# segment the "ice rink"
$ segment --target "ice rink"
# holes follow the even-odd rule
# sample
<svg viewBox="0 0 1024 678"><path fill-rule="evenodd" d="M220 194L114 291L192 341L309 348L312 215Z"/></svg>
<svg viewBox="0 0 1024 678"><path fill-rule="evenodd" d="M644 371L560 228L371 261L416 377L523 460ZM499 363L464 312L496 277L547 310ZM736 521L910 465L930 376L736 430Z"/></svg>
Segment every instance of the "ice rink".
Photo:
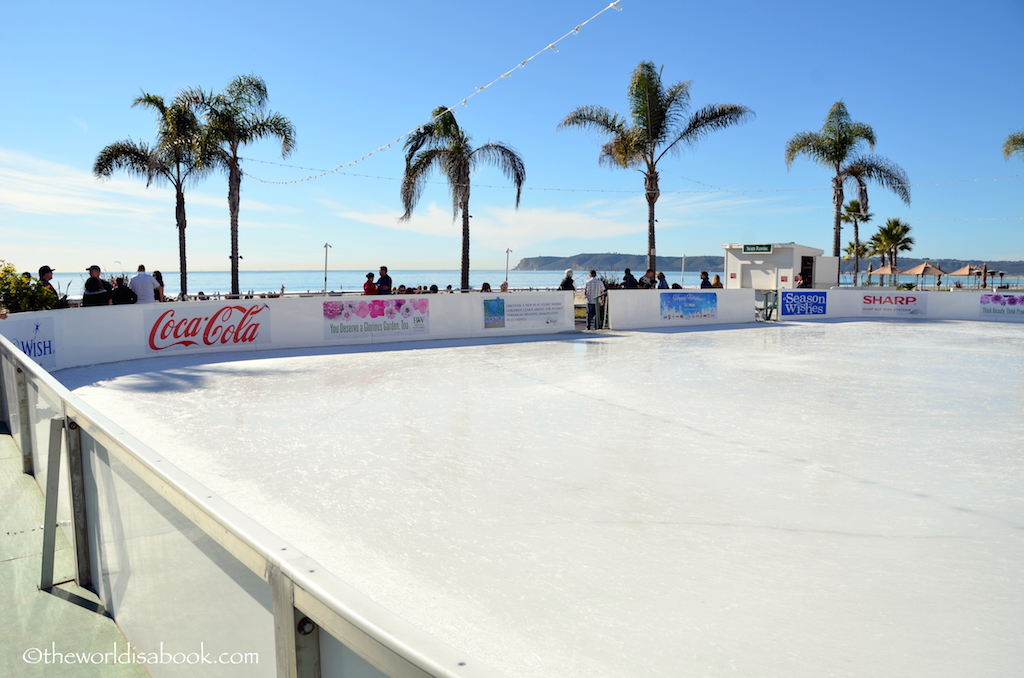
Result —
<svg viewBox="0 0 1024 678"><path fill-rule="evenodd" d="M1021 675L1024 657L1024 323L876 321L775 324L642 332L583 333L499 342L427 342L368 348L162 358L58 371L60 381L190 474L371 597L427 631L513 678L603 678L683 676L974 678Z"/></svg>

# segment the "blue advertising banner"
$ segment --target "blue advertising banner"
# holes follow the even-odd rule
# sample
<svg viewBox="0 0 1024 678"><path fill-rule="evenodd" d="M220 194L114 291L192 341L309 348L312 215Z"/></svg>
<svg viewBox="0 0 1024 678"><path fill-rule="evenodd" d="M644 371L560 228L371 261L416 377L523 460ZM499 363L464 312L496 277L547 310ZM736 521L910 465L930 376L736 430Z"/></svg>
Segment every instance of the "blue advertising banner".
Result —
<svg viewBox="0 0 1024 678"><path fill-rule="evenodd" d="M660 294L660 308L662 320L678 319L691 320L701 318L717 318L717 293L668 292Z"/></svg>
<svg viewBox="0 0 1024 678"><path fill-rule="evenodd" d="M825 315L827 310L827 293L823 291L783 290L781 298L781 316Z"/></svg>

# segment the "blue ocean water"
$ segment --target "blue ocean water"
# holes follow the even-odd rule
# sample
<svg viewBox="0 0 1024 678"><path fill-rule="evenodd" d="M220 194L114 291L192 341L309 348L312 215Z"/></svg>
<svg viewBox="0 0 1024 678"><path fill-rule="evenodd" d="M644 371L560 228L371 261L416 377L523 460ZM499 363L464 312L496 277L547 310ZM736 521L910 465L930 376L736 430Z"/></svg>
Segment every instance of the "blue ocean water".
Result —
<svg viewBox="0 0 1024 678"><path fill-rule="evenodd" d="M324 270L282 271L251 271L241 270L239 274L240 291L257 293L280 292L282 285L287 293L321 292L325 289ZM389 273L395 286L402 285L414 287L436 285L443 291L449 284L455 289L459 288L460 274L459 270L415 270L391 269ZM228 294L231 290L229 271L188 271L188 294ZM564 271L523 271L509 270L508 281L511 289L542 289L557 288L564 276ZM365 270L328 270L326 285L328 291L360 292L368 272L378 272ZM86 272L70 274L59 272L54 273L53 284L73 298L81 296L87 276ZM495 270L470 270L471 288L478 289L487 281L495 291L505 278L505 269ZM167 297L176 296L180 290L180 277L176 271L162 271ZM685 277L685 287L699 287L699 272L688 272ZM578 271L574 273L578 289L587 278L587 272ZM120 275L131 276L134 271L104 271L104 277ZM670 283L680 282L680 272L665 273ZM621 276L621 272L610 272L614 275Z"/></svg>
<svg viewBox="0 0 1024 678"><path fill-rule="evenodd" d="M251 271L241 270L239 276L240 289L243 293L251 291L255 293L280 292L283 285L287 294L324 291L324 270L278 271ZM393 269L389 272L395 286L429 286L435 283L442 291L449 285L458 289L460 277L459 270L427 270ZM203 292L208 295L230 293L230 271L189 271L188 276L188 289L191 296ZM564 271L524 271L508 270L508 281L512 289L547 289L557 287L564 276ZM328 291L360 292L368 270L328 270L326 284ZM80 273L65 273L57 271L52 282L71 298L80 298L87 275L84 271ZM472 289L479 289L487 281L495 291L505 278L505 270L471 270L470 281ZM180 278L176 271L163 272L166 296L174 298L180 291ZM699 271L686 271L683 287L700 287ZM934 282L931 278L916 279L912 276L900 276L899 283L919 283L926 289ZM574 275L580 290L587 277L586 271L576 271ZM665 273L670 284L680 282L680 271ZM105 271L104 276L124 275L129 278L135 271ZM841 286L852 285L852 275L842 274ZM621 271L598 272L602 275L609 274L621 279ZM961 279L966 286L974 282ZM723 273L719 271L710 271L711 275ZM872 282L879 283L876 276Z"/></svg>

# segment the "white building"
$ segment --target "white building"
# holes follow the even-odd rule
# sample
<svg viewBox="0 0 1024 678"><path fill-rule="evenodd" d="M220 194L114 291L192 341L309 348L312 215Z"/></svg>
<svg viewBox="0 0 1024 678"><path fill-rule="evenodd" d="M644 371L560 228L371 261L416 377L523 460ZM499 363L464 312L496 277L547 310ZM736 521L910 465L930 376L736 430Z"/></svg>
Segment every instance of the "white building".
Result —
<svg viewBox="0 0 1024 678"><path fill-rule="evenodd" d="M805 280L809 280L812 288L827 288L839 285L839 259L835 257L824 257L824 250L791 243L765 244L724 244L724 287L729 289L750 288L761 290L790 289L797 287L796 277L800 275Z"/></svg>

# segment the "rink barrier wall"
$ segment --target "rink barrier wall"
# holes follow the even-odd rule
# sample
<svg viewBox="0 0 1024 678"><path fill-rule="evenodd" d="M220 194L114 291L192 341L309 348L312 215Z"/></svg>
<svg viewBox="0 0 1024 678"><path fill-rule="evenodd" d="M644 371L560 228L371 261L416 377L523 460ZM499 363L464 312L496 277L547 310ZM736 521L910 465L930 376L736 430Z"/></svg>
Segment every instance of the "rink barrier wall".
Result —
<svg viewBox="0 0 1024 678"><path fill-rule="evenodd" d="M780 290L776 318L780 320L907 318L1009 322L1024 322L1024 293L998 290L964 291L904 291L891 288L862 287L850 288Z"/></svg>
<svg viewBox="0 0 1024 678"><path fill-rule="evenodd" d="M697 325L749 323L755 322L755 292L751 289L684 289L678 290L614 289L608 291L608 306L609 328L617 330L624 330Z"/></svg>
<svg viewBox="0 0 1024 678"><path fill-rule="evenodd" d="M480 664L383 608L218 496L69 391L7 339L0 336L0 384L5 420L23 456L25 470L32 473L43 491L46 504L40 588L53 584L53 547L58 524L73 547L76 583L94 591L138 655L208 653L240 664L202 667L218 676L361 678L500 678L500 673ZM154 663L145 666L155 678L195 675L196 668L190 663Z"/></svg>
<svg viewBox="0 0 1024 678"><path fill-rule="evenodd" d="M320 347L461 338L487 338L558 333L575 330L573 293L568 291L418 295L263 298L81 308L14 314L0 322L0 333L16 342L28 356L50 371L72 367L168 355Z"/></svg>

